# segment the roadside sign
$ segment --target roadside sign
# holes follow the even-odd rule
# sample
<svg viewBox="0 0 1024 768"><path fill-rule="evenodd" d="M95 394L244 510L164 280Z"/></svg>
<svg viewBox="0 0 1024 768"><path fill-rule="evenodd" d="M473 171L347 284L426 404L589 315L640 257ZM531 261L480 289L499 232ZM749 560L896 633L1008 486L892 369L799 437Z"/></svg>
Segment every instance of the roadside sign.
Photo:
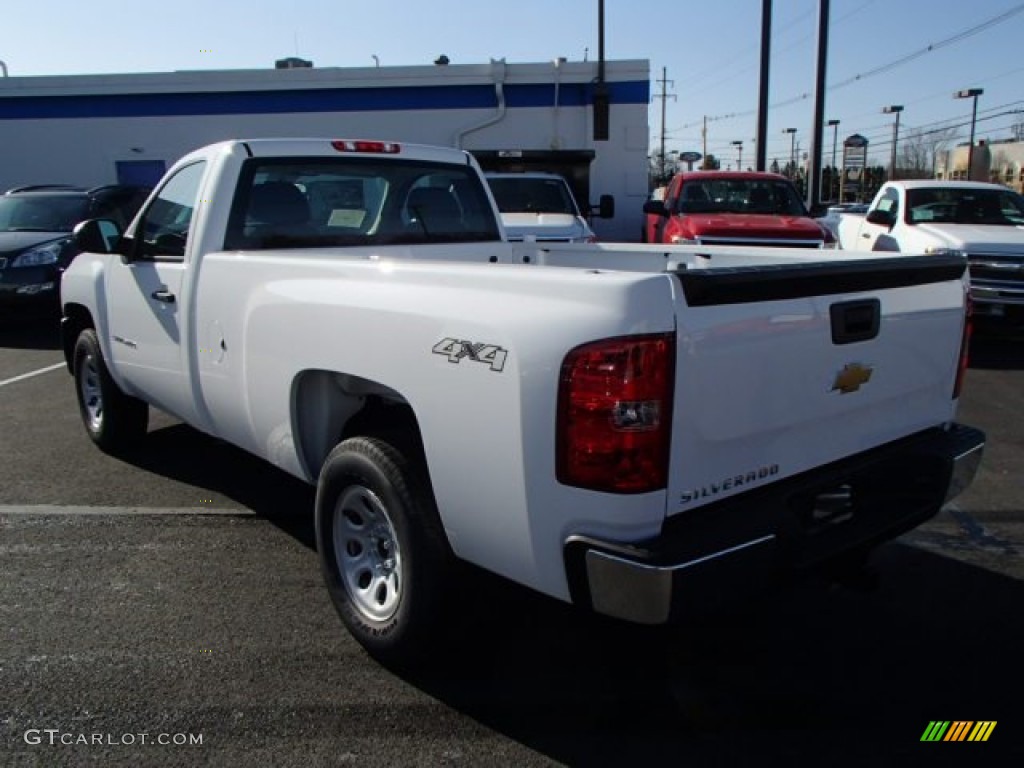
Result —
<svg viewBox="0 0 1024 768"><path fill-rule="evenodd" d="M687 151L679 154L679 161L687 163L688 170L692 170L694 163L702 159L702 154L695 151Z"/></svg>

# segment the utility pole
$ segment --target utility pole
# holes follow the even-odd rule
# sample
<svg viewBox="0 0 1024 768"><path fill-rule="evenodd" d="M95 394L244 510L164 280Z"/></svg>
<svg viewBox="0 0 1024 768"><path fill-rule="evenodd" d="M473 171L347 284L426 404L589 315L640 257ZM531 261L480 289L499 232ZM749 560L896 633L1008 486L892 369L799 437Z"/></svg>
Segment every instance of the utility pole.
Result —
<svg viewBox="0 0 1024 768"><path fill-rule="evenodd" d="M655 81L661 85L661 90L660 94L655 94L655 98L661 99L661 122L660 145L660 164L661 178L666 175L665 159L666 157L665 137L666 129L666 103L668 98L676 99L676 95L668 94L666 89L668 84L674 85L675 82L667 79L667 68L663 66L662 79Z"/></svg>
<svg viewBox="0 0 1024 768"><path fill-rule="evenodd" d="M890 105L882 108L882 112L886 114L895 114L895 120L893 128L893 137L892 141L889 180L896 180L897 170L897 146L899 131L900 114L905 108L901 105Z"/></svg>
<svg viewBox="0 0 1024 768"><path fill-rule="evenodd" d="M829 27L830 0L819 0L817 63L814 108L809 157L807 173L806 201L809 210L814 211L821 204L821 166L824 120L825 86Z"/></svg>
<svg viewBox="0 0 1024 768"><path fill-rule="evenodd" d="M973 104L969 143L968 148L967 173L966 180L973 180L973 160L974 152L975 130L977 118L977 107L978 97L984 93L984 90L980 88L972 88L958 91L954 93L954 98L960 99L967 98L973 98Z"/></svg>
<svg viewBox="0 0 1024 768"><path fill-rule="evenodd" d="M703 153L702 166L704 169L708 169L707 162L707 117L705 114L703 118L702 139L702 155Z"/></svg>
<svg viewBox="0 0 1024 768"><path fill-rule="evenodd" d="M838 127L840 123L840 119L831 119L827 121L826 126L833 128L833 140L829 192L829 200L836 200L832 193L833 187L836 187L837 174L836 165Z"/></svg>
<svg viewBox="0 0 1024 768"><path fill-rule="evenodd" d="M759 98L756 142L755 146L756 154L755 167L757 171L766 171L766 166L768 109L770 56L771 40L772 0L762 0Z"/></svg>

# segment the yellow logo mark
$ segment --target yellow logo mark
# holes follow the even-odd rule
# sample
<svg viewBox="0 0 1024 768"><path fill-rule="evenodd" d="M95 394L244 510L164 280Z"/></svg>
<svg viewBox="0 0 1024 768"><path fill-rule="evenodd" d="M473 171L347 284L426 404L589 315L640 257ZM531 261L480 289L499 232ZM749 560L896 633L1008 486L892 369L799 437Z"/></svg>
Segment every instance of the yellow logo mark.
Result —
<svg viewBox="0 0 1024 768"><path fill-rule="evenodd" d="M959 742L970 741L975 742L988 741L998 721L931 721L921 738L922 742L936 742L940 741L951 742Z"/></svg>
<svg viewBox="0 0 1024 768"><path fill-rule="evenodd" d="M858 391L862 385L869 381L873 372L873 368L869 366L865 366L858 363L850 363L845 366L837 375L830 391L838 391L842 394L847 394Z"/></svg>

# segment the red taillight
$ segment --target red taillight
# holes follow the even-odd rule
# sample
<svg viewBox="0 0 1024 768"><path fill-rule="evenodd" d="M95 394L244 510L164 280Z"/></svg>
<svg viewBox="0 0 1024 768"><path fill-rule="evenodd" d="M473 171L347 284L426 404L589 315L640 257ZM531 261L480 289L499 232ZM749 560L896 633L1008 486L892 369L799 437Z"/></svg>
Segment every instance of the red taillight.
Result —
<svg viewBox="0 0 1024 768"><path fill-rule="evenodd" d="M336 140L331 142L332 147L339 152L368 153L385 154L397 154L401 152L401 145L397 143L391 142L356 140Z"/></svg>
<svg viewBox="0 0 1024 768"><path fill-rule="evenodd" d="M667 481L675 359L675 335L670 333L608 339L578 347L569 353L562 364L558 403L556 449L556 476L560 483L594 490L621 493L641 493L665 488Z"/></svg>
<svg viewBox="0 0 1024 768"><path fill-rule="evenodd" d="M969 349L973 327L973 303L969 291L965 297L965 314L961 345L957 373L952 397L955 399L959 398L961 392L963 381L968 367L969 359Z"/></svg>

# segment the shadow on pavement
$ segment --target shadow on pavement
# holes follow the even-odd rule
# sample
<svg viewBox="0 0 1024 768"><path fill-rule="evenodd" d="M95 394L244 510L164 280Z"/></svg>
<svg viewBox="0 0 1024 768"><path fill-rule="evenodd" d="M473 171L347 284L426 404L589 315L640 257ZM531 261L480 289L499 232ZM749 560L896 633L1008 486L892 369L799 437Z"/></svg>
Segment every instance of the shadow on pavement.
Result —
<svg viewBox="0 0 1024 768"><path fill-rule="evenodd" d="M488 576L459 587L462 618L455 621L439 670L405 675L410 682L457 710L560 763L571 765L806 765L875 766L952 763L971 766L1021 764L1024 753L1024 702L1020 656L1024 641L1024 583L901 544L889 544L875 558L880 587L866 593L821 582L811 582L727 614L668 629L645 628L589 617ZM920 738L931 720L995 720L998 724L988 743L969 745L970 757L942 751L966 746L922 744Z"/></svg>
<svg viewBox="0 0 1024 768"><path fill-rule="evenodd" d="M813 580L748 605L680 627L646 628L594 617L467 565L459 567L452 589L453 613L428 668L396 674L456 711L558 763L570 765L770 765L889 766L950 764L975 766L1024 764L1024 582L901 543L881 547L872 559L878 586L857 590ZM220 493L248 507L312 550L314 489L238 449L181 425L155 430L129 461L149 471ZM974 744L922 744L923 731L935 720L997 721L989 742Z"/></svg>
<svg viewBox="0 0 1024 768"><path fill-rule="evenodd" d="M989 319L976 322L969 351L969 367L973 369L1002 370L1024 370L1024 327L995 322Z"/></svg>
<svg viewBox="0 0 1024 768"><path fill-rule="evenodd" d="M55 350L61 349L59 321L50 319L42 320L12 319L0 319L0 348L15 349Z"/></svg>
<svg viewBox="0 0 1024 768"><path fill-rule="evenodd" d="M140 445L129 454L119 458L135 466L165 477L222 494L266 519L309 548L315 550L313 519L315 488L238 448L182 424L151 431Z"/></svg>

